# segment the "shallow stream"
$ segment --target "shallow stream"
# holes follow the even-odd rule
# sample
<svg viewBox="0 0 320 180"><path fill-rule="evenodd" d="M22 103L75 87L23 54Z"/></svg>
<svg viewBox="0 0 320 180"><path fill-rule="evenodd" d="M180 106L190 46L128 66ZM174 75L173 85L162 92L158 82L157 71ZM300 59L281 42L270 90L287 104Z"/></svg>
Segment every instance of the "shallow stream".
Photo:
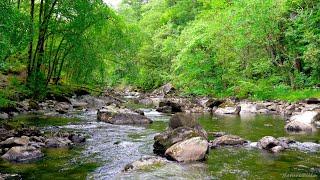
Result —
<svg viewBox="0 0 320 180"><path fill-rule="evenodd" d="M159 113L150 109L144 109L146 115L154 121L154 123L145 127L112 125L101 122L97 122L95 112L87 113L76 116L82 120L80 122L58 127L86 133L90 135L84 147L79 149L65 150L53 150L47 151L45 158L39 162L23 164L10 164L6 162L0 162L0 169L8 171L22 174L23 179L48 179L53 176L57 179L151 179L270 179L274 179L298 177L320 179L320 152L299 151L289 150L277 154L273 154L260 150L244 147L228 147L215 149L211 150L205 162L187 163L179 163L171 162L163 166L157 167L151 167L142 171L135 171L127 173L121 172L125 165L139 159L144 156L153 155L153 138L155 134L165 130L170 117L169 115ZM284 129L284 122L281 117L273 116L226 116L220 117L209 115L195 115L198 119L200 124L209 132L214 132L221 131L236 135L253 142L258 140L264 136L269 135L276 137L291 137L298 141L320 143L320 131L310 134L288 134Z"/></svg>

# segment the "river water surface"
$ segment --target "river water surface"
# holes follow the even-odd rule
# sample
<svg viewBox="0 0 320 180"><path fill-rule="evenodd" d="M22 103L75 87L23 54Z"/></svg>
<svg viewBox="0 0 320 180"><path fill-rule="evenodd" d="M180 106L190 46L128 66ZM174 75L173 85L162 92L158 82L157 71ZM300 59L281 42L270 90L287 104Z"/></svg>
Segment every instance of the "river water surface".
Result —
<svg viewBox="0 0 320 180"><path fill-rule="evenodd" d="M75 115L82 120L77 123L59 127L60 128L83 132L90 135L82 150L74 150L78 153L68 155L68 150L52 150L47 152L46 158L42 161L35 163L10 165L12 172L19 172L19 168L27 169L23 172L24 179L48 179L55 177L54 179L148 179L152 180L157 179L278 179L294 177L298 177L320 179L320 152L288 150L277 154L273 154L253 148L245 147L228 147L215 149L211 150L205 162L185 163L170 162L163 166L146 169L142 171L122 172L125 165L146 156L153 156L153 137L158 133L163 132L166 128L170 115L162 114L150 109L143 109L147 117L151 118L155 122L150 125L144 127L134 126L119 126L96 121L96 112L93 112ZM260 139L264 136L269 135L276 137L290 137L303 142L313 142L320 143L320 133L316 132L312 134L288 134L284 129L284 120L276 116L225 116L221 117L209 115L195 115L203 127L209 132L214 132L221 131L236 135L248 140L254 142ZM8 165L0 162L0 168L8 168ZM91 169L91 173L87 174L85 170L81 173L85 168ZM55 155L53 159L52 154Z"/></svg>

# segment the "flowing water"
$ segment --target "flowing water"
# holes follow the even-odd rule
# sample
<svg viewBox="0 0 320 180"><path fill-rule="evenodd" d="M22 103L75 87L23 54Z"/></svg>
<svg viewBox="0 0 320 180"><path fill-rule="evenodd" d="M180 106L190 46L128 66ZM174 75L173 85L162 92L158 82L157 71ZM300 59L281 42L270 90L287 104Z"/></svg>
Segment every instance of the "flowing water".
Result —
<svg viewBox="0 0 320 180"><path fill-rule="evenodd" d="M153 124L146 126L121 126L108 124L101 122L97 122L95 112L78 115L82 122L60 127L61 128L71 129L89 134L90 136L82 150L78 150L76 154L72 154L72 158L62 153L66 158L58 159L55 165L49 166L50 154L46 161L33 164L37 168L31 169L32 173L25 173L27 179L48 179L45 177L57 177L54 179L80 179L84 178L91 179L202 179L276 179L298 177L320 179L320 153L316 152L288 150L277 154L273 154L263 151L246 147L228 147L215 149L211 150L205 162L185 163L170 162L163 166L138 171L126 172L122 172L125 165L139 159L144 156L153 156L153 137L158 133L162 132L166 129L170 116L148 109L144 109L146 116L154 120ZM242 137L251 141L256 141L264 136L269 135L276 137L291 137L297 140L320 143L320 135L319 131L312 134L288 134L284 129L284 122L280 117L274 116L225 116L221 117L208 115L196 115L200 123L206 130L211 132L222 131ZM79 174L78 169L80 171L87 168L92 171L88 174ZM15 165L14 168L19 168L20 166ZM50 171L45 167L54 169ZM0 168L6 166L2 166L0 161ZM72 169L68 171L64 169Z"/></svg>

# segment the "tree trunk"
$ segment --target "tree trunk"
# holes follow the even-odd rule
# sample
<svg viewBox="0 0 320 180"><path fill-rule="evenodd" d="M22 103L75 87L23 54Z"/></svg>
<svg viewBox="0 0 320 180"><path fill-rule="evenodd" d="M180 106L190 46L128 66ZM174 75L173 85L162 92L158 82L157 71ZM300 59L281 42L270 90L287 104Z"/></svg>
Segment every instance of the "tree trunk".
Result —
<svg viewBox="0 0 320 180"><path fill-rule="evenodd" d="M34 27L33 29L34 21L34 6L35 0L30 0L30 21L31 19L30 26L30 32L29 37L30 35L29 39L30 38L29 42L28 59L29 59L27 72L28 74L28 80L30 77L32 72L33 56L32 54L33 50L33 39Z"/></svg>

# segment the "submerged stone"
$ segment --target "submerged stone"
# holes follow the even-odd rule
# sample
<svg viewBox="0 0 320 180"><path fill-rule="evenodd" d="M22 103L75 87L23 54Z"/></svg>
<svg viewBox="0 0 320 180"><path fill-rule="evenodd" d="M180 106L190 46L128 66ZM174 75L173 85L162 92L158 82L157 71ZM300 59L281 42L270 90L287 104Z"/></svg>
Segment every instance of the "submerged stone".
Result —
<svg viewBox="0 0 320 180"><path fill-rule="evenodd" d="M219 146L229 145L232 146L237 145L241 145L245 143L246 141L240 137L239 136L231 135L224 135L222 136L217 138L210 142L210 147L213 148Z"/></svg>
<svg viewBox="0 0 320 180"><path fill-rule="evenodd" d="M159 157L144 157L140 159L131 163L126 165L123 171L126 172L136 170L143 170L152 168L152 167L164 165L167 161L166 159Z"/></svg>

